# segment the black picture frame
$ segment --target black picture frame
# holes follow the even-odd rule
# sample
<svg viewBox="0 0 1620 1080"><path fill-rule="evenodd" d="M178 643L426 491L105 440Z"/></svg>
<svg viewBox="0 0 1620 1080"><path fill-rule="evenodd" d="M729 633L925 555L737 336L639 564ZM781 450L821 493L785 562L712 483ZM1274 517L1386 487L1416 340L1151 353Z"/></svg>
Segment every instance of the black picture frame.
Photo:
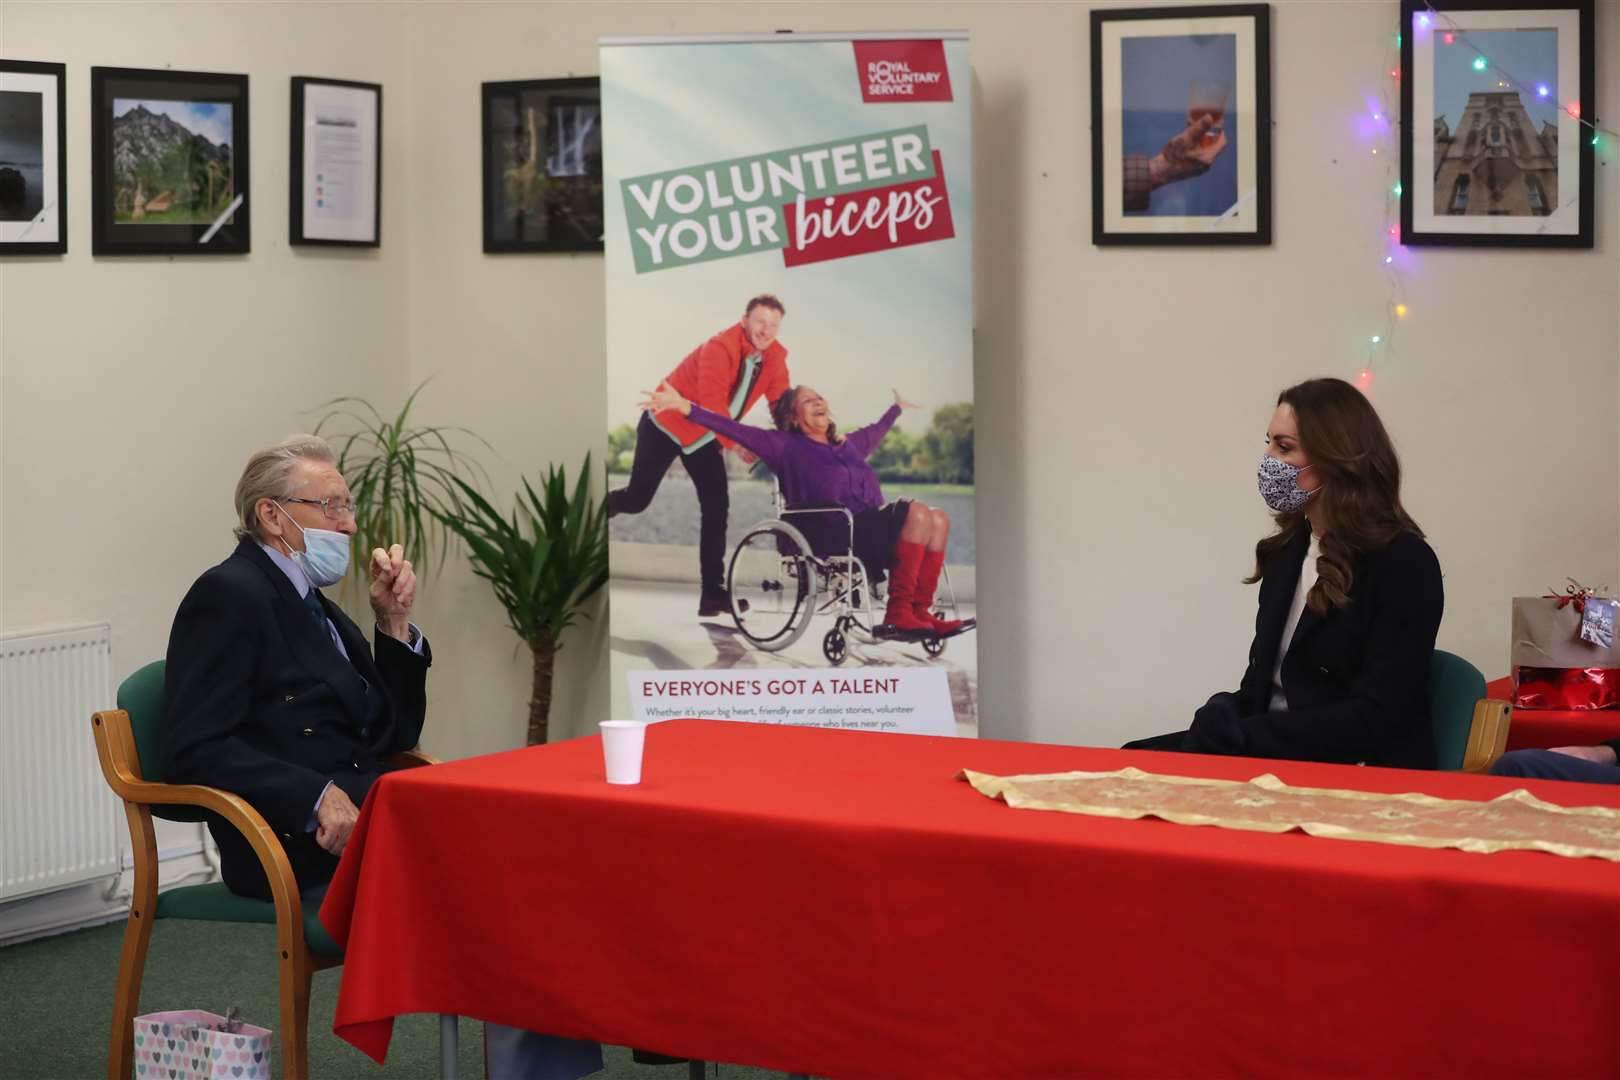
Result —
<svg viewBox="0 0 1620 1080"><path fill-rule="evenodd" d="M67 161L66 142L66 64L0 59L0 94L39 97L40 102L0 101L0 256L64 255L68 248ZM26 156L37 148L40 161L11 161L11 155ZM55 153L50 155L47 133L54 133ZM40 206L33 210L34 188L38 190ZM32 189L28 182L35 168L39 173ZM54 124L48 117L49 108L55 108ZM54 184L50 182L48 167L55 170ZM21 84L41 83L37 88ZM15 81L5 76L22 77Z"/></svg>
<svg viewBox="0 0 1620 1080"><path fill-rule="evenodd" d="M600 81L596 76L482 83L481 92L482 205L483 251L490 254L603 252L605 228L602 173ZM571 115L576 123L570 147L554 148L550 140L560 117ZM566 173L548 174L547 160L558 155L568 159ZM523 184L530 192L519 205L514 205L513 190Z"/></svg>
<svg viewBox="0 0 1620 1080"><path fill-rule="evenodd" d="M289 243L297 245L378 248L381 242L382 160L381 154L382 88L380 84L328 78L297 76L291 79L289 197ZM307 195L319 202L324 201L323 184L318 184L315 192L307 192L304 175L306 159L311 155L311 131L307 124L308 90L313 87L330 87L352 92L356 97L356 104L364 107L364 97L373 96L368 143L366 130L359 131L357 151L364 157L369 145L369 163L362 159L360 173L371 172L370 183L363 185L369 189L371 214L359 214L357 220L369 221L369 236L350 238L331 235L312 235L312 228L306 226ZM362 115L355 121L363 128L366 122ZM334 227L323 231L330 233L342 230Z"/></svg>
<svg viewBox="0 0 1620 1080"><path fill-rule="evenodd" d="M182 71L95 67L91 69L92 146L92 254L97 255L172 255L205 256L239 255L250 252L252 203L250 177L248 76ZM160 171L153 184L161 190L146 195L143 177L136 176L132 191L128 177L115 177L114 141L126 124L142 125L141 146L164 155L148 167ZM228 216L212 212L239 199L240 203ZM115 108L133 101L137 104L115 118ZM138 109L144 114L135 121L123 120ZM152 111L147 104L175 107ZM214 190L216 181L224 186L224 192ZM137 220L118 220L126 213ZM207 124L207 132L192 129Z"/></svg>
<svg viewBox="0 0 1620 1080"><path fill-rule="evenodd" d="M1158 8L1097 9L1090 12L1092 191L1092 243L1101 246L1123 245L1192 246L1269 245L1272 241L1271 44L1269 4L1237 4ZM1105 41L1105 29L1114 24L1132 25L1153 22L1213 23L1218 20L1249 20L1247 31L1252 46L1252 71L1244 72L1241 58L1234 58L1234 82L1248 82L1248 95L1239 94L1238 102L1251 101L1253 139L1241 140L1234 157L1234 201L1223 213L1176 216L1143 214L1141 206L1126 207L1133 195L1150 197L1148 163L1161 155L1125 154L1123 91L1114 93L1107 75L1121 70L1122 62ZM1253 184L1246 194L1244 176ZM1195 180L1204 173L1193 173L1185 179ZM1152 112L1165 120L1163 109ZM1141 167L1127 168L1131 159ZM1252 151L1241 144L1252 141Z"/></svg>
<svg viewBox="0 0 1620 1080"><path fill-rule="evenodd" d="M1570 95L1558 85L1553 109L1558 123L1549 149L1545 127L1538 134L1523 97L1537 98L1531 88L1539 74L1501 71L1487 58L1479 80L1499 85L1471 92L1454 135L1444 113L1419 119L1414 114L1428 80L1428 100L1433 102L1436 50L1459 48L1480 57L1466 26L1453 21L1452 12L1472 12L1472 19L1492 21L1491 27L1473 26L1476 35L1510 29L1517 32L1541 29L1548 12L1573 13L1579 39L1570 51L1577 64L1577 114L1595 123L1594 0L1401 0L1401 169L1400 230L1403 245L1591 249L1594 245L1594 151L1588 130L1576 118L1564 119ZM1560 147L1572 132L1575 136L1577 188L1574 222L1555 227L1558 205L1565 205ZM1486 132L1474 163L1462 160L1484 119ZM1557 197L1547 195L1545 162L1551 160ZM1449 218L1472 218L1469 231L1451 227ZM1427 177L1418 170L1420 157L1433 166ZM1525 27L1519 18L1497 19L1495 13L1524 14ZM1464 118L1472 115L1467 137L1463 135ZM1481 204L1473 191L1482 191L1489 201ZM1457 140L1468 140L1453 154ZM1557 63L1565 55L1560 42ZM1438 165L1433 153L1442 146ZM1531 229L1537 218L1547 223Z"/></svg>

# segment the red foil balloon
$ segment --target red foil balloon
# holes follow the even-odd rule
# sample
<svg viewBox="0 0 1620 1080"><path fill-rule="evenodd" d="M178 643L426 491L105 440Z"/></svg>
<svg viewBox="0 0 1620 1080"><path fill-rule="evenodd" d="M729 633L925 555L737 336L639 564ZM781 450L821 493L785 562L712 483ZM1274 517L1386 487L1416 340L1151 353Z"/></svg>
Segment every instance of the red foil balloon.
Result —
<svg viewBox="0 0 1620 1080"><path fill-rule="evenodd" d="M1513 705L1518 708L1572 711L1583 711L1620 708L1620 669L1612 668L1563 669L1516 666L1514 670L1514 692Z"/></svg>

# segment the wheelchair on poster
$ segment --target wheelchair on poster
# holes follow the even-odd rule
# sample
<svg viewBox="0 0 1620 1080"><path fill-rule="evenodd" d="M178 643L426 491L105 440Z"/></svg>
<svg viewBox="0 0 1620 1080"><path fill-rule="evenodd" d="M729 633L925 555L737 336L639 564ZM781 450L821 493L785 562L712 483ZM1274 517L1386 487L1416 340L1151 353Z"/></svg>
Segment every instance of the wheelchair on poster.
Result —
<svg viewBox="0 0 1620 1080"><path fill-rule="evenodd" d="M896 637L876 633L887 602L881 582L876 582L854 550L854 514L838 504L789 506L775 477L771 476L775 517L754 524L732 552L727 571L733 618L740 633L756 648L775 653L791 647L803 636L817 616L832 615L835 619L820 641L823 655L832 666L845 661L850 643L919 643L931 659L944 654L947 637L939 635ZM816 552L795 521L804 521L812 515L837 515L849 538L840 551ZM942 574L941 600L936 606L941 617L956 618L957 602L947 567Z"/></svg>

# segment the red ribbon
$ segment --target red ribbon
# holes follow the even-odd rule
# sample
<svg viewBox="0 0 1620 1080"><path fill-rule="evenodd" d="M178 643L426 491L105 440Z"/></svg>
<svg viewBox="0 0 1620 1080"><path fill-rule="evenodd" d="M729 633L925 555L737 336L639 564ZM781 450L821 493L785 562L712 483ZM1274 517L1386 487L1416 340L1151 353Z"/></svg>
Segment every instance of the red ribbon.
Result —
<svg viewBox="0 0 1620 1080"><path fill-rule="evenodd" d="M1603 598L1608 586L1601 586L1596 589L1588 589L1572 578L1567 578L1570 583L1562 594L1552 591L1542 597L1557 600L1556 608L1561 611L1572 603L1577 613L1584 615L1586 602L1589 598Z"/></svg>

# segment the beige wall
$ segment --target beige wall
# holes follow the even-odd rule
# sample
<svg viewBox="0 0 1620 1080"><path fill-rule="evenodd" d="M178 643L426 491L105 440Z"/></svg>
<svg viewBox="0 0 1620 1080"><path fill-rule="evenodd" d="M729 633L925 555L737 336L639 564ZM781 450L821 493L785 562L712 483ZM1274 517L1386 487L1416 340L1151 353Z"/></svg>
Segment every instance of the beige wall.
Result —
<svg viewBox="0 0 1620 1080"><path fill-rule="evenodd" d="M315 422L305 411L343 393L397 399L406 363L407 252L403 216L408 184L407 44L404 9L262 5L7 3L0 4L0 56L67 63L69 254L59 258L0 258L0 629L10 633L48 624L108 620L113 628L113 681L164 653L171 616L192 579L232 550L231 491L250 450ZM247 73L249 77L254 250L249 256L200 259L91 258L90 66L124 66ZM289 80L294 74L343 77L384 83L385 92L383 248L373 253L335 253L287 246ZM10 905L0 919L0 937L97 917L109 906L96 886ZM158 822L158 846L178 854L164 865L164 881L199 870L200 826Z"/></svg>
<svg viewBox="0 0 1620 1080"><path fill-rule="evenodd" d="M63 258L0 258L0 362L3 366L3 528L0 532L0 624L8 631L67 621L110 619L114 628L114 671L126 671L162 655L173 610L193 577L231 550L231 490L249 451L314 421L305 411L341 393L397 398L406 360L406 248L408 76L404 9L334 5L332 10L281 4L95 4L6 2L0 9L0 56L67 63L70 252ZM232 72L250 75L253 248L251 255L217 258L91 257L90 69L93 65ZM287 246L289 78L299 73L378 81L393 89L384 99L385 246L373 253L336 253Z"/></svg>
<svg viewBox="0 0 1620 1080"><path fill-rule="evenodd" d="M1087 9L1081 5L700 4L116 5L102 9L9 2L0 8L0 54L69 62L72 250L65 260L0 264L4 327L3 627L111 616L120 669L161 654L169 614L191 576L225 551L229 488L245 449L298 425L298 410L345 391L396 403L407 385L435 373L422 418L473 427L501 452L491 472L501 493L551 460L570 463L601 444L603 291L599 256L485 256L480 252L478 92L481 81L595 73L597 36L741 30L967 27L974 61L982 732L991 737L1106 743L1182 725L1207 693L1236 684L1252 629L1254 592L1238 583L1266 521L1251 474L1276 390L1308 375L1354 375L1389 295L1380 264L1386 160L1352 138L1352 121L1388 61L1394 4L1274 3L1275 245L1255 250L1103 250L1090 246ZM1410 313L1372 393L1406 459L1408 506L1429 532L1446 572L1448 604L1440 641L1494 675L1507 669L1508 598L1573 576L1620 585L1620 261L1613 143L1598 171L1598 248L1590 252L1415 250L1405 280ZM240 70L253 75L256 241L248 259L193 263L89 258L88 64ZM384 248L355 258L288 252L285 245L286 77L299 72L385 83ZM436 649L428 748L454 756L521 742L529 665L484 584L458 567L426 588L419 613ZM553 723L560 735L584 733L607 709L601 625L588 624L565 639ZM1620 116L1615 53L1600 47L1598 115ZM1616 4L1599 3L1598 42L1617 40Z"/></svg>

